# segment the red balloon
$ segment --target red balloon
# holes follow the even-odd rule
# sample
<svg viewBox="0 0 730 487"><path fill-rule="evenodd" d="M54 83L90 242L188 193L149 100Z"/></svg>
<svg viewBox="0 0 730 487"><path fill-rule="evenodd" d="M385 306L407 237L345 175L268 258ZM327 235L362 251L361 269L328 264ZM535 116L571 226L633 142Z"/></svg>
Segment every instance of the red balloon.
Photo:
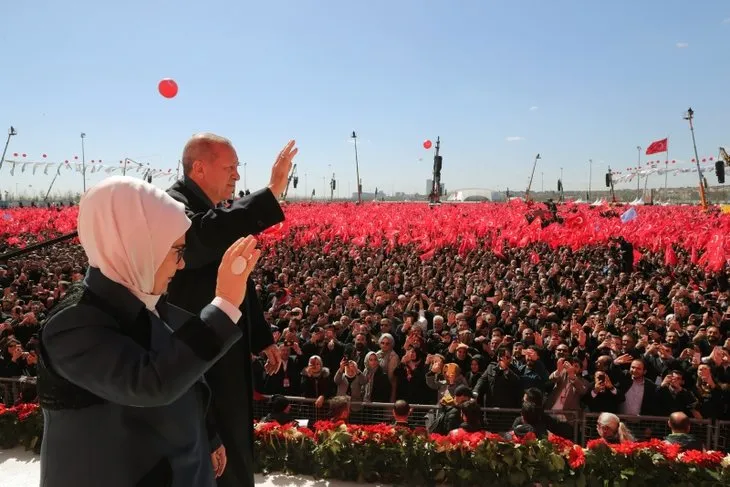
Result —
<svg viewBox="0 0 730 487"><path fill-rule="evenodd" d="M426 149L430 149L432 146L432 142L429 140L425 140L423 144L423 147Z"/></svg>
<svg viewBox="0 0 730 487"><path fill-rule="evenodd" d="M68 160L65 160L65 163L68 163Z"/></svg>
<svg viewBox="0 0 730 487"><path fill-rule="evenodd" d="M46 154L42 154L42 157L45 158L48 156Z"/></svg>
<svg viewBox="0 0 730 487"><path fill-rule="evenodd" d="M26 157L26 154L24 153L23 152L22 157Z"/></svg>
<svg viewBox="0 0 730 487"><path fill-rule="evenodd" d="M713 161L713 159L715 158L711 157L710 156L709 161Z"/></svg>
<svg viewBox="0 0 730 487"><path fill-rule="evenodd" d="M18 157L18 153L14 153L13 155L14 157Z"/></svg>
<svg viewBox="0 0 730 487"><path fill-rule="evenodd" d="M704 157L702 160L703 163L707 161L706 160Z"/></svg>
<svg viewBox="0 0 730 487"><path fill-rule="evenodd" d="M74 156L74 159L78 160L79 156Z"/></svg>
<svg viewBox="0 0 730 487"><path fill-rule="evenodd" d="M158 89L161 95L166 98L172 98L176 96L178 92L178 85L173 79L169 78L165 78L158 83Z"/></svg>

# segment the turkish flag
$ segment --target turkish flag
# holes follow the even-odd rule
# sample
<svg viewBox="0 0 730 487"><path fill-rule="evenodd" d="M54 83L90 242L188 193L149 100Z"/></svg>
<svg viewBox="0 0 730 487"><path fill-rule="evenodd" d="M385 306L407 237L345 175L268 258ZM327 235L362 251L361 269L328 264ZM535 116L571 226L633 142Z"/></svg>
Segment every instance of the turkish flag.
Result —
<svg viewBox="0 0 730 487"><path fill-rule="evenodd" d="M668 138L667 138L653 142L647 147L646 151L646 155L649 155L657 153L667 152L668 148Z"/></svg>

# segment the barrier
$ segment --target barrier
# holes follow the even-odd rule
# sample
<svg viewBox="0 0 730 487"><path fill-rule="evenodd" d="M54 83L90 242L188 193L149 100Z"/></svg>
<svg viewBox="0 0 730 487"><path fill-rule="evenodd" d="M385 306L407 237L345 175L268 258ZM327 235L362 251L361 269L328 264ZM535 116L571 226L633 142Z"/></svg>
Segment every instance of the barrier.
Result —
<svg viewBox="0 0 730 487"><path fill-rule="evenodd" d="M617 415L623 423L627 426L634 436L637 441L643 441L652 438L663 438L671 433L667 423L668 417L652 416L639 416ZM713 424L712 420L704 420L690 419L691 427L690 432L697 438L702 441L706 448L714 450L717 446L713 432ZM582 423L582 443L585 444L590 440L598 438L598 434L596 426L600 413L584 413Z"/></svg>
<svg viewBox="0 0 730 487"><path fill-rule="evenodd" d="M721 451L730 452L730 421L723 421L717 420L714 426L714 435L713 442L714 448Z"/></svg>
<svg viewBox="0 0 730 487"><path fill-rule="evenodd" d="M33 402L37 396L36 387L36 377L22 377L4 378L0 377L0 403L9 407L20 402Z"/></svg>
<svg viewBox="0 0 730 487"><path fill-rule="evenodd" d="M704 442L705 448L730 452L730 421L716 421L691 419L691 433ZM590 440L598 437L596 426L599 413L590 413L559 411L546 412L565 421L572 432L572 440L576 443L584 445ZM668 417L617 415L626 424L634 435L637 441L653 438L663 438L670 433L667 423ZM371 403L351 402L350 422L356 424L393 423L392 409L393 403ZM31 396L36 397L36 377L16 377L14 378L0 378L0 402L9 407ZM291 405L291 416L311 423L331 418L327 403L321 408L315 407L315 399L290 396L286 396ZM520 414L520 409L482 408L484 424L489 431L496 433L504 433L512 430L512 424ZM425 427L427 411L436 409L437 405L411 405L412 411L409 420L415 426ZM254 401L254 418L260 420L270 412L269 396L261 396L262 400Z"/></svg>
<svg viewBox="0 0 730 487"><path fill-rule="evenodd" d="M357 424L367 424L388 423L394 421L392 414L393 403L372 403L350 402L351 408L350 422ZM505 433L511 431L514 420L521 415L519 409L482 408L484 424L489 431L497 433ZM291 416L297 419L307 420L311 422L330 418L329 410L326 405L320 408L314 406L315 399L290 396L286 396L291 406ZM408 421L413 425L425 427L427 412L436 409L437 405L411 405L412 411ZM572 431L573 441L579 442L580 418L577 412L560 411L547 413L563 416ZM270 412L270 406L266 395L263 400L254 402L254 419L261 419Z"/></svg>

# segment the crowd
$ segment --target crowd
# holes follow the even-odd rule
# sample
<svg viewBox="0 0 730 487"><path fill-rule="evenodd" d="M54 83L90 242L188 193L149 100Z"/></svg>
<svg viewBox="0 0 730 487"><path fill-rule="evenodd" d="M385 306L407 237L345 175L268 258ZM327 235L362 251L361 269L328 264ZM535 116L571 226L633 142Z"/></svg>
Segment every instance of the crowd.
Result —
<svg viewBox="0 0 730 487"><path fill-rule="evenodd" d="M426 258L420 241L389 243L386 232L380 244L338 236L326 242L301 235L309 230L289 220L278 236L266 242L267 250L254 274L258 292L285 362L274 376L264 373L264 358L254 357L254 385L259 394L311 397L316 408L327 408L332 398L348 397L353 403L383 402L436 405L451 427L490 428L469 416L476 406L522 409L521 419L539 430L548 422L561 422L561 415L584 410L607 414L603 422L613 436L621 435L614 414L667 416L682 412L676 418L730 419L730 323L727 265L712 269L699 264L695 248L651 249L622 239L563 246L534 239L521 245L496 246L487 235L477 236L470 246L445 244L428 249ZM34 376L36 359L34 345L40 321L69 286L84 275L83 251L74 243L60 243L0 265L0 288L3 294L0 321L0 377ZM34 389L26 385L12 398L32 402ZM311 216L338 209L334 207L299 207ZM551 227L568 225L572 215L564 213L559 221L542 220ZM367 421L353 405L349 421Z"/></svg>

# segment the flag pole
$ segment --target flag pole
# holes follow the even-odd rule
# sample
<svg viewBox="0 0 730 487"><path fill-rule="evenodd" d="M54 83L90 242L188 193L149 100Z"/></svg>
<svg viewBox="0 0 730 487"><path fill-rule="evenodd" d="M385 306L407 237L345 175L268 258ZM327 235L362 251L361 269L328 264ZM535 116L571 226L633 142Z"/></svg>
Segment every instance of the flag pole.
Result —
<svg viewBox="0 0 730 487"><path fill-rule="evenodd" d="M667 193L668 185L668 165L669 159L668 142L667 145L666 155L665 166L665 194ZM668 136L667 139L668 141Z"/></svg>
<svg viewBox="0 0 730 487"><path fill-rule="evenodd" d="M637 164L636 172L637 178L637 199L641 198L640 197L640 183L641 175L640 177L641 159L641 146L637 146L638 157Z"/></svg>
<svg viewBox="0 0 730 487"><path fill-rule="evenodd" d="M667 182L669 179L669 147L667 144L667 159L664 163L664 194L666 197L667 193Z"/></svg>

